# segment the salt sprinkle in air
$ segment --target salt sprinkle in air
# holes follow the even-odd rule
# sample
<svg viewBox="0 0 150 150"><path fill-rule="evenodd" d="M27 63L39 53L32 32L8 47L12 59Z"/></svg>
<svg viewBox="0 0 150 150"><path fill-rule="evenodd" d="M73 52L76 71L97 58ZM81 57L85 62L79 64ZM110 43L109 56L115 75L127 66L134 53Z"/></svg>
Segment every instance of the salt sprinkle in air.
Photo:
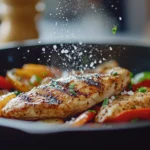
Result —
<svg viewBox="0 0 150 150"><path fill-rule="evenodd" d="M119 17L120 22L122 19L122 17Z"/></svg>
<svg viewBox="0 0 150 150"><path fill-rule="evenodd" d="M111 47L109 47L109 50L112 51L114 49Z"/></svg>
<svg viewBox="0 0 150 150"><path fill-rule="evenodd" d="M90 67L93 67L94 66L94 62L91 62Z"/></svg>
<svg viewBox="0 0 150 150"><path fill-rule="evenodd" d="M53 45L53 49L56 50L57 49L57 45Z"/></svg>
<svg viewBox="0 0 150 150"><path fill-rule="evenodd" d="M45 50L45 48L42 48L43 53Z"/></svg>
<svg viewBox="0 0 150 150"><path fill-rule="evenodd" d="M102 60L99 60L100 65L102 62Z"/></svg>

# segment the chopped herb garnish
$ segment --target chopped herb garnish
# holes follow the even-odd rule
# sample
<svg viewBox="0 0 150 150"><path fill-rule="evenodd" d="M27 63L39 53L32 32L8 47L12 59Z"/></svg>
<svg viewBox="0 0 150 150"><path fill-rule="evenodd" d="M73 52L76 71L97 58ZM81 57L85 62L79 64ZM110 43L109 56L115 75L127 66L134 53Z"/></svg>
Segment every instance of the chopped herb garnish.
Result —
<svg viewBox="0 0 150 150"><path fill-rule="evenodd" d="M96 111L94 110L88 110L88 112L91 112L96 113Z"/></svg>
<svg viewBox="0 0 150 150"><path fill-rule="evenodd" d="M112 71L112 75L117 76L118 74L118 73L114 71L113 73Z"/></svg>
<svg viewBox="0 0 150 150"><path fill-rule="evenodd" d="M140 119L137 118L136 119L132 119L131 122L135 123L136 122Z"/></svg>
<svg viewBox="0 0 150 150"><path fill-rule="evenodd" d="M75 85L76 84L70 84L69 87L69 92L74 95L76 95L76 93L74 89Z"/></svg>
<svg viewBox="0 0 150 150"><path fill-rule="evenodd" d="M37 82L41 82L42 80L42 78L37 75L35 75L36 79Z"/></svg>
<svg viewBox="0 0 150 150"><path fill-rule="evenodd" d="M21 92L18 91L14 91L15 95L18 96Z"/></svg>
<svg viewBox="0 0 150 150"><path fill-rule="evenodd" d="M132 72L130 72L130 78L133 78L134 76Z"/></svg>
<svg viewBox="0 0 150 150"><path fill-rule="evenodd" d="M69 92L74 95L76 95L76 91L75 93L74 89L70 89Z"/></svg>
<svg viewBox="0 0 150 150"><path fill-rule="evenodd" d="M115 25L112 29L112 34L116 34L118 27L116 26Z"/></svg>
<svg viewBox="0 0 150 150"><path fill-rule="evenodd" d="M106 99L104 99L102 106L106 106L108 104L109 100L107 97Z"/></svg>
<svg viewBox="0 0 150 150"><path fill-rule="evenodd" d="M144 93L148 90L144 87L139 88L137 91L143 93Z"/></svg>
<svg viewBox="0 0 150 150"><path fill-rule="evenodd" d="M76 84L70 84L69 87L69 89L74 89L75 85Z"/></svg>

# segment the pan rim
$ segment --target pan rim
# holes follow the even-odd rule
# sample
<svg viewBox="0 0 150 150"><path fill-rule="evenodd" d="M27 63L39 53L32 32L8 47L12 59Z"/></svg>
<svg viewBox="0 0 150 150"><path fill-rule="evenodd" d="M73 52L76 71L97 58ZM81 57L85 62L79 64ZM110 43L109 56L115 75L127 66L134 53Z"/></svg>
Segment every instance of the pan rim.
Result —
<svg viewBox="0 0 150 150"><path fill-rule="evenodd" d="M93 127L86 126L78 128L71 128L67 126L64 127L64 126L57 128L54 131L54 128L49 129L50 127L50 126L43 123L39 123L39 125L37 129L37 122L36 124L34 123L32 124L32 128L27 125L30 122L26 121L14 120L10 119L0 118L0 126L17 129L30 134L47 134L65 132L92 132L96 131L100 132L105 131L124 130L140 128L143 128L150 127L150 121L138 122L139 123L130 124L132 123L126 124L116 124L112 125L112 124L102 126L102 127L97 126ZM146 47L150 48L150 44L142 42L137 42L133 44L133 41L127 42L129 41L117 41L115 40L110 43L107 41L99 43L95 42L85 42L86 44L101 45L109 45L128 46L133 46ZM44 43L35 45L31 42L32 43L28 42L30 43L23 44L16 46L15 44L13 45L9 45L8 47L2 48L2 50L6 50L13 49L19 47L31 47L48 45L52 45L52 43ZM53 45L58 44L61 44L56 42L55 44L53 42ZM62 44L70 44L66 42L65 42ZM43 130L42 127L43 127L48 130ZM76 43L75 41L74 43ZM22 126L19 126L20 125Z"/></svg>

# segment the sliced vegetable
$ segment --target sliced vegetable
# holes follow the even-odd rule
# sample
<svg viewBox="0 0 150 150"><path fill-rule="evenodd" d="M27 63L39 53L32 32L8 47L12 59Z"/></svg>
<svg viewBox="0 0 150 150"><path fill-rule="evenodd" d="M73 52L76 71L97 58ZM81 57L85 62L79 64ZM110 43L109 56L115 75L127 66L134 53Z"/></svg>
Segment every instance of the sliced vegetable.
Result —
<svg viewBox="0 0 150 150"><path fill-rule="evenodd" d="M88 122L93 120L96 114L96 111L94 110L89 110L83 113L78 117L75 119L76 120L72 122L74 123L70 123L74 126L81 126Z"/></svg>
<svg viewBox="0 0 150 150"><path fill-rule="evenodd" d="M9 90L13 87L12 86L9 82L5 77L0 76L0 89L5 89Z"/></svg>
<svg viewBox="0 0 150 150"><path fill-rule="evenodd" d="M31 78L33 75L34 74L28 71L29 70L19 69L13 69L16 75L22 78Z"/></svg>
<svg viewBox="0 0 150 150"><path fill-rule="evenodd" d="M113 118L108 118L103 122L117 122L115 123L120 122L129 122L134 119L138 119L136 118L143 120L150 120L150 108L140 108L138 109L134 109L126 111L117 116Z"/></svg>
<svg viewBox="0 0 150 150"><path fill-rule="evenodd" d="M133 91L135 91L141 87L150 87L150 80L145 80L141 82L133 85L132 86Z"/></svg>
<svg viewBox="0 0 150 150"><path fill-rule="evenodd" d="M62 75L61 74L61 73L58 69L54 68L51 68L47 66L38 64L25 64L23 67L23 69L32 73L33 74L35 74L41 77L48 77L46 76L54 77Z"/></svg>
<svg viewBox="0 0 150 150"><path fill-rule="evenodd" d="M2 109L11 99L16 97L17 96L13 93L9 93L0 97L0 117L2 115L1 111Z"/></svg>
<svg viewBox="0 0 150 150"><path fill-rule="evenodd" d="M132 78L131 82L132 80L132 84L136 84L141 82L145 80L150 80L150 72L142 72L137 74L133 77L135 78Z"/></svg>
<svg viewBox="0 0 150 150"><path fill-rule="evenodd" d="M8 81L10 82L14 89L15 89L21 92L26 92L33 88L34 87L30 85L28 81L29 80L22 80L21 82L19 78L18 80L18 75L17 77L14 71L15 70L9 70L11 71L8 71L6 76L7 76Z"/></svg>

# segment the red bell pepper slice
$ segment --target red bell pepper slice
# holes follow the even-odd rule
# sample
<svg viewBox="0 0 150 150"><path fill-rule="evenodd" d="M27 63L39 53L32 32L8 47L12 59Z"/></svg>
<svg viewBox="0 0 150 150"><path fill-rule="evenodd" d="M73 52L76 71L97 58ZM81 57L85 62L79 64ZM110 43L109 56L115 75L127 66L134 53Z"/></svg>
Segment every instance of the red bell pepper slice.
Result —
<svg viewBox="0 0 150 150"><path fill-rule="evenodd" d="M95 115L96 115L96 111L94 110L90 110L86 111L83 113L78 117L77 117L73 123L70 123L74 126L81 126L94 119Z"/></svg>
<svg viewBox="0 0 150 150"><path fill-rule="evenodd" d="M126 111L117 116L113 118L108 118L103 122L108 123L115 122L113 123L130 122L132 120L137 118L143 120L150 120L150 108L140 108L138 109L134 109Z"/></svg>
<svg viewBox="0 0 150 150"><path fill-rule="evenodd" d="M10 83L9 83L5 77L1 76L0 77L0 89L5 89L10 90L12 87Z"/></svg>
<svg viewBox="0 0 150 150"><path fill-rule="evenodd" d="M134 85L132 85L133 92L134 90L135 92L138 88L143 87L150 87L150 80L145 80L141 82Z"/></svg>

